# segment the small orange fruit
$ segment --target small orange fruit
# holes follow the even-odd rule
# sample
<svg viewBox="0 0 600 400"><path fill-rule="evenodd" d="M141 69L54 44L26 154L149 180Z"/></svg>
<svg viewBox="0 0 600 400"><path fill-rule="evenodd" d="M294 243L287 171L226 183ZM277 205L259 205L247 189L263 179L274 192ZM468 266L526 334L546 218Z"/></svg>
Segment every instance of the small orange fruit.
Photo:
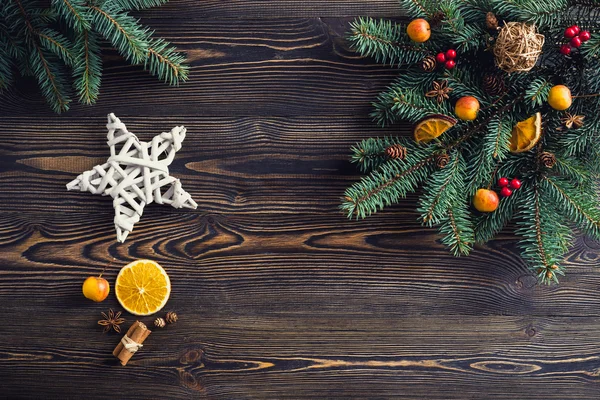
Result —
<svg viewBox="0 0 600 400"><path fill-rule="evenodd" d="M100 277L90 276L84 282L82 288L83 293L85 297L96 302L100 302L106 299L110 291L110 287L108 281L105 279Z"/></svg>
<svg viewBox="0 0 600 400"><path fill-rule="evenodd" d="M477 98L470 96L464 96L457 101L455 105L455 114L459 119L467 121L471 121L476 119L480 108L480 104Z"/></svg>
<svg viewBox="0 0 600 400"><path fill-rule="evenodd" d="M563 85L555 85L550 89L548 98L548 102L551 107L556 110L562 111L567 109L571 106L573 101L571 91L567 86Z"/></svg>
<svg viewBox="0 0 600 400"><path fill-rule="evenodd" d="M124 309L132 314L144 316L154 314L163 308L169 298L171 290L170 280L164 269L156 262L149 260L138 260L129 264L122 268L117 277L115 285L115 293L119 302Z"/></svg>
<svg viewBox="0 0 600 400"><path fill-rule="evenodd" d="M533 116L525 120L520 122L513 128L509 146L510 151L514 153L520 153L528 151L534 147L540 140L542 132L542 120L541 113L538 112Z"/></svg>
<svg viewBox="0 0 600 400"><path fill-rule="evenodd" d="M439 114L436 114L422 119L416 126L414 130L415 141L427 143L441 135L456 124L457 120L451 117Z"/></svg>
<svg viewBox="0 0 600 400"><path fill-rule="evenodd" d="M496 192L488 189L479 188L472 200L474 206L478 211L483 212L492 212L496 210L499 205L499 197Z"/></svg>
<svg viewBox="0 0 600 400"><path fill-rule="evenodd" d="M429 23L424 19L416 19L411 21L407 27L407 33L411 40L418 43L422 43L428 41L431 35L431 31Z"/></svg>

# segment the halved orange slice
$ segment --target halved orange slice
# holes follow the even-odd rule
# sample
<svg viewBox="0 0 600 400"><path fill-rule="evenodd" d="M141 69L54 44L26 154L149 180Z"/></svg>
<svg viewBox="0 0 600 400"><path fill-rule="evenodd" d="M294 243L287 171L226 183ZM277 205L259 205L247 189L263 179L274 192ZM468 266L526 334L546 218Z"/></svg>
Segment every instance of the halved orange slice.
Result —
<svg viewBox="0 0 600 400"><path fill-rule="evenodd" d="M171 289L170 280L163 268L156 262L149 260L137 260L123 267L117 277L115 285L115 293L119 302L124 309L132 314L144 316L154 314L163 308L169 298Z"/></svg>
<svg viewBox="0 0 600 400"><path fill-rule="evenodd" d="M437 114L425 118L418 123L417 124L414 130L415 141L427 143L441 135L456 124L457 120L451 117L439 114Z"/></svg>
<svg viewBox="0 0 600 400"><path fill-rule="evenodd" d="M541 137L542 129L541 125L542 121L541 113L538 112L533 116L525 120L520 122L513 128L509 146L511 152L516 153L520 153L528 151L534 147L539 141Z"/></svg>

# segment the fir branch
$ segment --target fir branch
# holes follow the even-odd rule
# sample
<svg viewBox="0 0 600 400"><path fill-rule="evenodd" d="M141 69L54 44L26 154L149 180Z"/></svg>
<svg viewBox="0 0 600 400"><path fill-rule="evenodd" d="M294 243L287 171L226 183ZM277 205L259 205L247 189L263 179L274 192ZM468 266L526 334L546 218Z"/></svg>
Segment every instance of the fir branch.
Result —
<svg viewBox="0 0 600 400"><path fill-rule="evenodd" d="M442 239L442 243L449 247L451 251L455 256L468 255L472 249L474 238L474 234L471 222L468 216L468 208L465 202L458 200L459 202L454 204L447 209L447 218L440 224L440 232L445 235Z"/></svg>
<svg viewBox="0 0 600 400"><path fill-rule="evenodd" d="M95 33L91 31L83 31L78 34L76 39L80 52L78 56L79 61L74 70L74 75L75 79L74 84L76 90L79 96L79 101L85 104L92 104L96 102L99 93L99 89L101 82L101 74L102 66L100 54L100 50Z"/></svg>
<svg viewBox="0 0 600 400"><path fill-rule="evenodd" d="M169 43L161 39L154 39L148 49L148 56L145 62L145 68L158 77L170 85L178 85L180 81L186 81L188 78L189 67L183 63L186 61L184 56L176 51Z"/></svg>
<svg viewBox="0 0 600 400"><path fill-rule="evenodd" d="M406 148L407 146L411 147L410 139L406 138L390 137L383 138L369 138L364 140L352 147L352 152L351 161L358 164L363 173L367 173L375 170L385 163L390 159L386 153L386 149L394 145L400 145Z"/></svg>
<svg viewBox="0 0 600 400"><path fill-rule="evenodd" d="M148 55L148 49L149 31L139 25L138 21L134 18L128 15L120 8L115 5L109 3L105 3L100 6L89 5L89 9L93 11L93 20L98 31L107 39L112 43L122 56L134 63L139 63L145 61Z"/></svg>
<svg viewBox="0 0 600 400"><path fill-rule="evenodd" d="M169 0L111 0L115 3L119 5L122 9L127 10L140 10L159 6L167 3Z"/></svg>
<svg viewBox="0 0 600 400"><path fill-rule="evenodd" d="M52 4L55 11L67 21L68 25L78 32L91 29L89 12L83 0L52 0Z"/></svg>
<svg viewBox="0 0 600 400"><path fill-rule="evenodd" d="M51 29L48 28L38 32L38 34L40 41L44 48L57 56L68 66L74 66L75 59L71 45L66 37L59 33Z"/></svg>

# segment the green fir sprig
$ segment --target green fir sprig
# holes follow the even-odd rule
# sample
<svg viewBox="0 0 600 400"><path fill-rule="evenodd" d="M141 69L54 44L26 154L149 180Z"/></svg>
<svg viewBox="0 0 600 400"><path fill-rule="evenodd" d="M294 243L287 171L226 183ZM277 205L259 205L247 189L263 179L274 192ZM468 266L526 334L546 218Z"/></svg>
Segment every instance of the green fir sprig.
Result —
<svg viewBox="0 0 600 400"><path fill-rule="evenodd" d="M406 32L407 23L383 21L366 18L356 20L351 26L349 36L351 44L356 51L379 62L399 66L399 76L375 101L372 117L381 126L402 121L416 123L431 116L442 115L447 118L454 114L452 103L464 96L474 96L480 101L481 109L475 121L460 121L435 140L418 144L412 137L367 138L352 148L352 160L366 176L346 190L341 209L351 218L365 218L422 187L418 207L421 222L426 226L438 226L443 241L455 255L468 254L475 244L490 241L512 220L516 223L522 255L542 283L556 282L566 272L562 262L572 243L577 228L600 241L600 203L598 185L600 172L600 0L401 0L402 9L412 18L425 18L431 22L432 37L424 43L412 42ZM537 65L528 72L507 73L496 67L492 48L499 31L487 24L488 13L492 13L503 27L503 22L521 22L535 25L546 40ZM503 198L495 212L480 213L471 206L471 200L479 188L498 190L495 182L502 176L519 178L523 186L509 197ZM511 153L509 144L515 125L537 113L542 115L542 137L530 151ZM559 52L565 28L574 24L592 32L592 39L567 57ZM551 87L558 84L568 85L574 96L574 104L566 111L556 111L547 104ZM439 67L434 70L423 68L422 60L453 47L458 52L457 67L451 70ZM435 82L447 81L450 99L440 103L425 95ZM584 126L567 126L565 120L575 115L583 118ZM402 158L391 158L389 149L402 146ZM501 90L489 90L484 81L502 82Z"/></svg>
<svg viewBox="0 0 600 400"><path fill-rule="evenodd" d="M163 39L155 38L150 30L128 13L132 10L139 10L164 4L169 0L52 0L49 7L38 0L5 0L0 5L0 90L10 87L17 73L24 76L31 75L37 80L41 91L53 110L59 113L68 110L74 91L81 103L94 104L98 98L102 76L101 39L107 40L131 64L140 64L153 75L171 85L176 85L188 79L189 68L185 63L185 57Z"/></svg>

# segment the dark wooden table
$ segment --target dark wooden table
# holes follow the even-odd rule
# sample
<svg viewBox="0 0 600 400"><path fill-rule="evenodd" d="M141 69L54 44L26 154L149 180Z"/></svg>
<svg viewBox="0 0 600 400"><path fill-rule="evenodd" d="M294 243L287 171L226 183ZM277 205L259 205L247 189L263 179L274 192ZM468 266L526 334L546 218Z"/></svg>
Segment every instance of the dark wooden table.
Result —
<svg viewBox="0 0 600 400"><path fill-rule="evenodd" d="M75 106L61 117L50 113L32 81L26 81L0 96L0 398L63 399L236 399L273 398L554 399L600 399L600 269L600 244L581 237L568 260L569 273L560 286L538 287L520 257L509 232L467 258L452 258L432 231L418 225L413 197L365 221L348 221L338 210L340 195L358 175L348 160L349 146L365 137L408 132L409 126L380 130L369 120L370 102L395 75L394 70L355 56L342 39L354 15L392 16L400 13L394 0L216 1L173 0L168 6L141 14L144 21L187 53L192 63L191 81L177 89L164 86L136 67L125 66L113 52L107 52L101 97L96 107ZM64 190L67 181L106 158L106 113L113 112L144 140L179 123L188 126L188 136L171 169L200 204L196 212L150 205L125 244L116 244L111 199ZM181 321L165 330L156 330L126 368L118 366L110 353L120 336L102 334L96 323L102 311L119 306L114 296L97 305L80 295L83 279L107 267L105 275L112 284L121 266L140 257L160 261L171 277L173 289L167 308L178 311Z"/></svg>

